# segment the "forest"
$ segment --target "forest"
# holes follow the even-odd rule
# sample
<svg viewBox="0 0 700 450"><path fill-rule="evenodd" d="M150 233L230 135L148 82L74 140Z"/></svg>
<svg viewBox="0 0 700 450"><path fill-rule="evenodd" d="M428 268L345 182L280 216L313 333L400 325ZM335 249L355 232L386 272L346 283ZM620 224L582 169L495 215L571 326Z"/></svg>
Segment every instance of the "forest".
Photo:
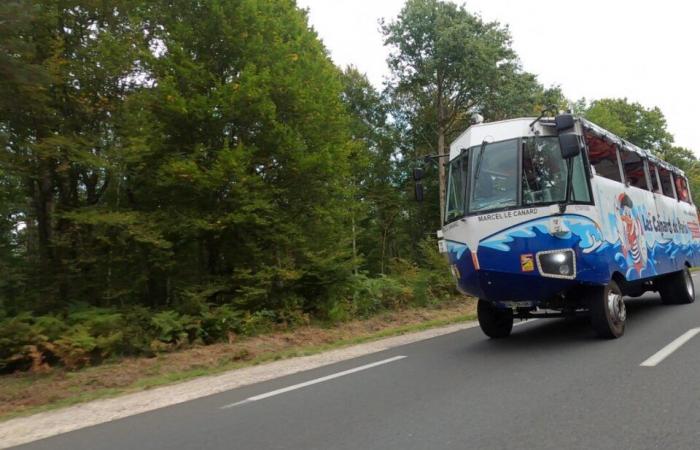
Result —
<svg viewBox="0 0 700 450"><path fill-rule="evenodd" d="M120 356L147 355L229 339L231 335L251 336L281 327L293 328L316 321L330 324L373 315L383 310L439 303L455 295L450 274L433 240L440 223L438 165L428 167L424 203L414 202L411 170L427 155L444 153L450 141L467 127L475 111L489 121L536 115L550 105L579 114L686 170L694 192L700 192L700 164L690 149L675 146L662 111L624 98L568 100L558 86L544 86L522 67L506 25L484 20L459 4L435 0L407 0L399 16L380 21L390 74L382 88L374 87L357 68L335 66L326 48L295 0L3 0L0 13L0 374L54 365L75 369Z"/></svg>

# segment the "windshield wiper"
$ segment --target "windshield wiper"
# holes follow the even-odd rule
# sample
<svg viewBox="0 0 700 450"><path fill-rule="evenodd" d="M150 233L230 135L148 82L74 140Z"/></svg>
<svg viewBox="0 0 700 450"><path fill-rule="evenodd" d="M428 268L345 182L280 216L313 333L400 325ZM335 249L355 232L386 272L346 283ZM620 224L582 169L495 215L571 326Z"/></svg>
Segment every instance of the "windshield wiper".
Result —
<svg viewBox="0 0 700 450"><path fill-rule="evenodd" d="M474 180L473 185L476 186L478 181L479 176L485 148L487 144L487 140L483 140L481 145L479 155L476 164L475 169Z"/></svg>

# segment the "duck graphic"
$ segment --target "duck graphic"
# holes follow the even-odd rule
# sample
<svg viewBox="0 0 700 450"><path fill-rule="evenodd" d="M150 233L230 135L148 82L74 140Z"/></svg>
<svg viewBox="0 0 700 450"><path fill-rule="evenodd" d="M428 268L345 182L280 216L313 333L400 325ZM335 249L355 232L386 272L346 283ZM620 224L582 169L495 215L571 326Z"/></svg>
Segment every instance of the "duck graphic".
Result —
<svg viewBox="0 0 700 450"><path fill-rule="evenodd" d="M618 232L621 244L621 249L625 259L631 257L633 266L640 276L642 271L646 266L647 262L647 249L645 243L641 241L643 233L643 228L639 219L635 214L633 202L627 194L623 193L617 197L616 213L618 221Z"/></svg>

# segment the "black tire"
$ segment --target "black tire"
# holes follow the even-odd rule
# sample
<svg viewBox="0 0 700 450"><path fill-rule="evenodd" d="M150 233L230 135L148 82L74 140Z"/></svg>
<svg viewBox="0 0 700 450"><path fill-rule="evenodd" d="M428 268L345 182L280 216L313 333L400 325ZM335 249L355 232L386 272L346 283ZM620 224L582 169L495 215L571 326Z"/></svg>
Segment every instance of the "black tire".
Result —
<svg viewBox="0 0 700 450"><path fill-rule="evenodd" d="M618 338L624 334L626 322L626 310L621 290L615 281L611 280L607 286L597 287L593 287L588 290L587 294L590 310L591 323L595 332L600 338L611 339Z"/></svg>
<svg viewBox="0 0 700 450"><path fill-rule="evenodd" d="M500 309L496 307L491 303L483 299L479 299L477 307L477 313L479 324L483 332L489 337L495 339L504 338L510 335L513 325L513 313L511 309Z"/></svg>
<svg viewBox="0 0 700 450"><path fill-rule="evenodd" d="M682 271L676 272L668 275L660 281L659 293L664 304L689 304L694 302L695 296L694 284L689 270L686 266Z"/></svg>

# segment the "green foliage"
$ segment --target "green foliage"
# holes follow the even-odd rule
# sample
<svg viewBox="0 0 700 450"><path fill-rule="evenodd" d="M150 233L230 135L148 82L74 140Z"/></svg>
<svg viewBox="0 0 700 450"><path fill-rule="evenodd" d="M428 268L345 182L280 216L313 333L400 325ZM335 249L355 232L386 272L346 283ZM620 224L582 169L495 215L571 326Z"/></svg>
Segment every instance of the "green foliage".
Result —
<svg viewBox="0 0 700 450"><path fill-rule="evenodd" d="M630 102L626 99L601 99L592 102L585 111L586 118L638 146L649 150L658 152L672 144L673 138L667 130L666 118L658 107L646 108L637 102Z"/></svg>
<svg viewBox="0 0 700 450"><path fill-rule="evenodd" d="M8 98L27 89L30 99L0 113L0 133L3 137L0 208L0 266L13 276L0 284L0 302L13 309L19 296L29 308L42 312L59 311L74 300L97 306L145 305L154 308L171 305L201 289L203 303L235 303L244 309L281 308L286 297L303 299L301 309L312 311L333 285L349 277L352 259L348 236L352 208L350 118L341 94L340 71L332 64L316 34L309 29L305 13L289 1L226 0L150 2L140 0L67 3L15 1L0 5L0 15L13 19L0 23L0 46L19 56L13 59L0 58L0 70L12 74L2 86Z"/></svg>
<svg viewBox="0 0 700 450"><path fill-rule="evenodd" d="M240 311L236 311L230 305L225 305L206 310L202 315L201 322L201 335L202 341L206 344L223 341L241 331L242 327L242 315Z"/></svg>
<svg viewBox="0 0 700 450"><path fill-rule="evenodd" d="M76 325L67 331L61 338L54 342L53 351L66 367L70 369L75 369L87 365L91 362L93 354L99 351L96 338L90 334L88 328L82 325Z"/></svg>
<svg viewBox="0 0 700 450"><path fill-rule="evenodd" d="M162 343L173 344L177 345L178 343L185 342L188 338L188 330L190 322L189 316L181 315L175 311L167 310L155 314L152 318L152 324L155 330L156 339Z"/></svg>
<svg viewBox="0 0 700 450"><path fill-rule="evenodd" d="M25 313L14 317L0 321L0 371L11 371L30 368L31 363L28 346L32 343L31 323L29 321L29 315Z"/></svg>
<svg viewBox="0 0 700 450"><path fill-rule="evenodd" d="M242 333L247 336L254 336L272 331L277 318L277 316L274 311L267 310L263 309L247 315L243 319L241 327Z"/></svg>
<svg viewBox="0 0 700 450"><path fill-rule="evenodd" d="M290 0L104 0L96 1L10 0L0 3L0 249L0 371L43 370L60 365L73 369L121 356L144 355L302 326L315 319L336 322L368 317L383 311L437 304L455 294L454 282L431 237L439 226L438 175L428 172L425 205L414 204L409 172L421 156L443 151L450 140L467 126L472 112L479 111L489 120L536 114L548 105L566 106L559 87L543 88L535 76L522 70L506 26L486 21L455 3L433 0L408 0L397 19L382 23L391 75L387 89L380 93L357 68L337 69L302 11ZM674 146L661 111L624 100L604 99L589 105L580 100L575 108L625 138L656 151L687 172L693 188L700 187L700 166L690 150Z"/></svg>

